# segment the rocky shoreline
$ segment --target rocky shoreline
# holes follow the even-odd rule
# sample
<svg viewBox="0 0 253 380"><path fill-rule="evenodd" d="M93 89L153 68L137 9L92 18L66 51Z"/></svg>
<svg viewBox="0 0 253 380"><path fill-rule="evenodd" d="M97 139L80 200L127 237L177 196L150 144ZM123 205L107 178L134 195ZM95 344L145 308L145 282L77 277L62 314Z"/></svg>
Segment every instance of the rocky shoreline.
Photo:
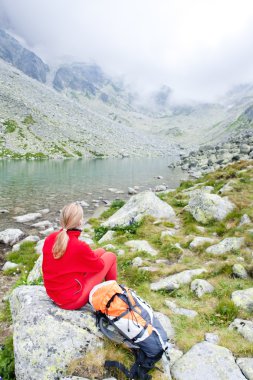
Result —
<svg viewBox="0 0 253 380"><path fill-rule="evenodd" d="M191 176L195 178L200 178L203 174L212 172L221 168L224 168L227 164L242 160L253 159L253 130L248 130L232 135L225 141L213 146L211 145L205 145L201 147L196 151L192 151L187 154L181 154L181 158L178 162L170 164L169 167L171 168L179 166Z"/></svg>

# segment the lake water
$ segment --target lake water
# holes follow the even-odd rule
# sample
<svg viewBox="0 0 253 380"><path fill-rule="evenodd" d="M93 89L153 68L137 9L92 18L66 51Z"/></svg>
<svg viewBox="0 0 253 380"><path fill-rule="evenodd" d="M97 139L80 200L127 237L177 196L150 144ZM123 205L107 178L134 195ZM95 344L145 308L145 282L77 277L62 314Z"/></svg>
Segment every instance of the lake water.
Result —
<svg viewBox="0 0 253 380"><path fill-rule="evenodd" d="M104 205L102 199L111 200L117 198L128 199L127 187L140 186L140 191L151 188L164 183L171 188L177 187L185 175L180 168L170 170L167 165L179 157L169 158L126 158L122 159L59 160L26 161L4 160L0 161L0 209L7 209L9 214L0 214L0 230L17 227L24 230L23 225L14 221L13 216L37 211L48 207L51 211L43 219L55 220L60 209L67 203L78 200L84 200L91 205L83 210L87 219L97 207L93 201L99 198L99 205ZM110 186L124 192L124 194L116 194L109 191ZM162 175L163 179L153 178Z"/></svg>

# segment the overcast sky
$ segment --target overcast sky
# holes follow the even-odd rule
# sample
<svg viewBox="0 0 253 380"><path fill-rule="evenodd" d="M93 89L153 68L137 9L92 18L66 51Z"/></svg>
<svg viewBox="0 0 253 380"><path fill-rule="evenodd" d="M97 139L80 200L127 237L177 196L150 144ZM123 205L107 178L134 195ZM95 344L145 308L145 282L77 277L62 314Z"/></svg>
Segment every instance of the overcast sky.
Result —
<svg viewBox="0 0 253 380"><path fill-rule="evenodd" d="M182 99L211 100L223 93L232 86L240 83L253 82L253 0L0 0L0 20L8 20L8 29L23 39L27 47L39 54L48 64L55 64L65 61L92 61L97 63L110 75L124 75L129 82L144 90L151 89L165 83L173 88L176 98Z"/></svg>

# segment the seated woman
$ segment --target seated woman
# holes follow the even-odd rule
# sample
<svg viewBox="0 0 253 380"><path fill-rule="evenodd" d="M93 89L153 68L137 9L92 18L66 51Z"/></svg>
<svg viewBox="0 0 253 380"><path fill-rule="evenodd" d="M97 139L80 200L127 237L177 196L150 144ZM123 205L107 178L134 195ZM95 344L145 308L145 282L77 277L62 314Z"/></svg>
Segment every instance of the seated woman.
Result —
<svg viewBox="0 0 253 380"><path fill-rule="evenodd" d="M105 280L117 280L117 264L116 255L111 252L106 252L102 247L93 251L86 243L78 239L82 231L83 217L83 210L81 206L75 203L67 204L62 210L60 217L60 224L62 228L58 231L51 234L46 238L43 248L43 257L42 270L45 288L48 295L58 306L64 309L78 309L85 305L88 301L90 292L93 287Z"/></svg>

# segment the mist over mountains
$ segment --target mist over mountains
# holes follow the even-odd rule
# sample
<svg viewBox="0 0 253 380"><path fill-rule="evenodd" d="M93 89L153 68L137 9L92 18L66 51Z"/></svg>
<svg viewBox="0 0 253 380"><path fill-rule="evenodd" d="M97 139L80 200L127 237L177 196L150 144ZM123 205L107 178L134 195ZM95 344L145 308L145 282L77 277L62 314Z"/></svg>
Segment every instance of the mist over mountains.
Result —
<svg viewBox="0 0 253 380"><path fill-rule="evenodd" d="M20 42L5 31L0 29L0 58L8 64L24 73L28 77L37 81L41 89L36 91L37 106L23 107L13 113L10 103L16 103L18 97L20 101L24 103L29 102L29 90L31 98L35 99L34 91L35 83L27 81L22 77L25 84L21 85L16 93L14 79L8 86L9 91L12 85L12 99L8 101L8 105L2 112L2 123L9 119L13 119L16 114L21 121L21 125L16 129L27 138L30 143L23 144L22 148L15 143L15 132L7 135L3 124L3 130L6 152L13 151L19 154L23 154L33 146L37 146L36 151L41 151L47 144L35 144L29 138L24 131L22 120L27 116L31 116L34 120L33 124L28 126L35 136L54 136L57 146L59 140L63 142L63 146L56 148L57 154L77 155L73 151L78 152L78 156L84 155L87 149L76 148L75 145L81 136L76 127L73 146L69 152L65 145L71 145L69 133L80 122L62 120L63 112L59 115L57 111L49 112L48 117L54 119L47 122L40 117L36 121L34 115L38 110L40 101L46 111L52 108L52 90L56 91L55 97L60 96L60 103L76 104L78 110L71 116L71 110L67 114L68 118L78 118L81 111L80 124L84 117L82 112L88 112L99 117L101 121L90 124L90 131L95 130L94 124L98 126L99 130L96 135L101 141L98 145L95 137L92 145L88 150L88 156L95 153L103 156L119 154L118 149L110 151L101 149L106 128L104 126L107 122L114 123L114 128L126 128L123 133L129 136L129 131L140 134L136 141L148 139L152 146L152 150L148 146L138 151L140 155L153 154L157 148L157 154L172 154L171 145L178 153L183 147L190 148L205 143L214 143L246 128L252 128L253 85L249 83L237 86L213 103L192 101L185 103L180 103L173 101L173 89L166 84L148 94L141 94L125 83L121 77L113 77L105 73L101 67L95 63L81 62L63 63L57 67L51 67L33 52L24 47ZM131 138L128 145L133 147L124 147L123 139L121 150L125 150L125 154L135 154ZM1 86L3 105L10 94L6 95L6 90ZM57 132L50 132L50 123L59 126ZM6 81L4 71L8 68L2 64L1 69L3 74L2 84ZM59 133L60 129L67 129L68 133ZM46 154L51 154L49 147ZM68 109L69 105L62 107Z"/></svg>

